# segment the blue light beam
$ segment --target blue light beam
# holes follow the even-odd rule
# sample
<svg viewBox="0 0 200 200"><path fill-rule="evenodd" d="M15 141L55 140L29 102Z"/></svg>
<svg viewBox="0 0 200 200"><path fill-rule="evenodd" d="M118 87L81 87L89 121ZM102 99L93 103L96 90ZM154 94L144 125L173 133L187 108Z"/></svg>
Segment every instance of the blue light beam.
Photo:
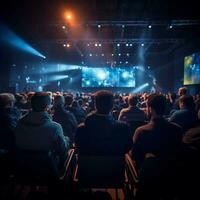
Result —
<svg viewBox="0 0 200 200"><path fill-rule="evenodd" d="M37 56L41 57L45 59L46 57L42 54L36 50L27 43L22 39L10 30L4 26L1 25L0 28L0 39L4 42L11 45L12 46L20 50Z"/></svg>

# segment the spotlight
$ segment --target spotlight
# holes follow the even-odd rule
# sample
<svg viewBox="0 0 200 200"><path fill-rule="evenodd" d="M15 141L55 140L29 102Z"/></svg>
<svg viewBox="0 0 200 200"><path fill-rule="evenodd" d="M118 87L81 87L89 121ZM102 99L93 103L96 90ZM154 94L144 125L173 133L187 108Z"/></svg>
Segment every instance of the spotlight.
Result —
<svg viewBox="0 0 200 200"><path fill-rule="evenodd" d="M150 25L147 27L150 29L153 27Z"/></svg>
<svg viewBox="0 0 200 200"><path fill-rule="evenodd" d="M81 54L81 57L83 57L83 54Z"/></svg>
<svg viewBox="0 0 200 200"><path fill-rule="evenodd" d="M122 28L125 28L125 25L122 25Z"/></svg>
<svg viewBox="0 0 200 200"><path fill-rule="evenodd" d="M104 54L101 55L104 56Z"/></svg>
<svg viewBox="0 0 200 200"><path fill-rule="evenodd" d="M66 46L67 46L68 49L70 46L70 44L68 42Z"/></svg>
<svg viewBox="0 0 200 200"><path fill-rule="evenodd" d="M168 27L171 29L174 27L171 25Z"/></svg>
<svg viewBox="0 0 200 200"><path fill-rule="evenodd" d="M118 42L117 46L119 47L120 45Z"/></svg>
<svg viewBox="0 0 200 200"><path fill-rule="evenodd" d="M66 26L64 25L63 24L62 29L66 29Z"/></svg>
<svg viewBox="0 0 200 200"><path fill-rule="evenodd" d="M88 46L90 46L89 42L87 45Z"/></svg>
<svg viewBox="0 0 200 200"><path fill-rule="evenodd" d="M148 69L150 69L150 66L148 66Z"/></svg>
<svg viewBox="0 0 200 200"><path fill-rule="evenodd" d="M142 43L141 46L144 46L144 43Z"/></svg>
<svg viewBox="0 0 200 200"><path fill-rule="evenodd" d="M96 48L98 45L96 42L95 44Z"/></svg>
<svg viewBox="0 0 200 200"><path fill-rule="evenodd" d="M46 59L46 56L43 56L44 59Z"/></svg>
<svg viewBox="0 0 200 200"><path fill-rule="evenodd" d="M129 58L130 54L129 53L126 54Z"/></svg>
<svg viewBox="0 0 200 200"><path fill-rule="evenodd" d="M113 56L114 56L114 54L110 54Z"/></svg>
<svg viewBox="0 0 200 200"><path fill-rule="evenodd" d="M83 61L80 63L84 64L84 61Z"/></svg>
<svg viewBox="0 0 200 200"><path fill-rule="evenodd" d="M100 42L99 45L100 48L102 46Z"/></svg>
<svg viewBox="0 0 200 200"><path fill-rule="evenodd" d="M128 47L129 45L127 42L126 46Z"/></svg>
<svg viewBox="0 0 200 200"><path fill-rule="evenodd" d="M63 47L66 47L66 44L63 44Z"/></svg>
<svg viewBox="0 0 200 200"><path fill-rule="evenodd" d="M72 19L72 15L69 13L67 13L66 17L69 21L70 20Z"/></svg>
<svg viewBox="0 0 200 200"><path fill-rule="evenodd" d="M90 53L89 55L91 58L92 54L92 53Z"/></svg>
<svg viewBox="0 0 200 200"><path fill-rule="evenodd" d="M124 63L128 64L128 61L127 61Z"/></svg>
<svg viewBox="0 0 200 200"><path fill-rule="evenodd" d="M121 61L118 63L122 64L122 61Z"/></svg>
<svg viewBox="0 0 200 200"><path fill-rule="evenodd" d="M118 56L121 56L121 53L119 53Z"/></svg>
<svg viewBox="0 0 200 200"><path fill-rule="evenodd" d="M131 46L132 48L132 43L128 46Z"/></svg>
<svg viewBox="0 0 200 200"><path fill-rule="evenodd" d="M101 25L98 25L98 28L101 28Z"/></svg>

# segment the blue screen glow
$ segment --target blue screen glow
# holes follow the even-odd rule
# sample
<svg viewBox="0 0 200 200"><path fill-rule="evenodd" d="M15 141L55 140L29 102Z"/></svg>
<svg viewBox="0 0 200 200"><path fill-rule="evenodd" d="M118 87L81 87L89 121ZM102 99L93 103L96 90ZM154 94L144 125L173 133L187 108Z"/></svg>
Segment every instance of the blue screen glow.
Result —
<svg viewBox="0 0 200 200"><path fill-rule="evenodd" d="M82 70L82 87L135 87L135 68L133 67L128 67L108 68L95 68L83 67Z"/></svg>

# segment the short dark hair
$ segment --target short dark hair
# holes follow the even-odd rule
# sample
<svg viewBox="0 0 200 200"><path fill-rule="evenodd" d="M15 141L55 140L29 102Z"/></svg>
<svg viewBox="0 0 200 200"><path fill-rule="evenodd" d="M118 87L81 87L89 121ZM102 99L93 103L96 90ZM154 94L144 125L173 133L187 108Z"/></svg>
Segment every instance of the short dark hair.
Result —
<svg viewBox="0 0 200 200"><path fill-rule="evenodd" d="M73 96L71 95L66 95L65 98L65 104L69 106L70 105L72 104L73 100Z"/></svg>
<svg viewBox="0 0 200 200"><path fill-rule="evenodd" d="M186 108L194 108L194 106L195 106L193 97L190 95L184 95L179 98L179 102L182 102Z"/></svg>
<svg viewBox="0 0 200 200"><path fill-rule="evenodd" d="M103 114L107 114L112 110L114 101L114 97L112 92L105 90L99 90L101 91L97 91L94 96L95 98L95 105L98 112L98 113Z"/></svg>
<svg viewBox="0 0 200 200"><path fill-rule="evenodd" d="M33 110L33 111L37 112L41 112L44 111L47 106L51 104L51 99L48 93L44 92L37 92L32 96L31 101L31 106Z"/></svg>
<svg viewBox="0 0 200 200"><path fill-rule="evenodd" d="M132 106L136 106L138 102L138 97L135 95L129 95L128 100L129 105Z"/></svg>
<svg viewBox="0 0 200 200"><path fill-rule="evenodd" d="M147 103L148 107L150 107L154 109L156 113L156 114L161 115L163 115L165 111L166 107L166 99L163 95L157 94L151 94L148 98Z"/></svg>

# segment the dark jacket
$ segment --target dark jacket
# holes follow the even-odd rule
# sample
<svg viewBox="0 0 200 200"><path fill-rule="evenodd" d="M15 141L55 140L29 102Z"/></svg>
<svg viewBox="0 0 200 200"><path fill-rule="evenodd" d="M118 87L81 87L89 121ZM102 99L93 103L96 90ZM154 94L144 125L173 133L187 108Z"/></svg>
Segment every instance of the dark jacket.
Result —
<svg viewBox="0 0 200 200"><path fill-rule="evenodd" d="M17 123L21 116L20 112L15 108L1 108L0 111L0 149L10 150L14 148L15 146L15 140L14 129L17 125Z"/></svg>
<svg viewBox="0 0 200 200"><path fill-rule="evenodd" d="M74 142L74 138L75 132L77 128L77 121L74 115L65 109L64 107L60 106L56 106L55 108L54 106L54 111L53 120L61 125L63 129L64 135L69 137L69 138L72 143Z"/></svg>
<svg viewBox="0 0 200 200"><path fill-rule="evenodd" d="M173 122L179 125L183 128L183 132L184 132L191 128L196 126L198 118L197 119L197 114L195 110L193 109L189 110L191 109L180 109L182 110L175 111L172 115L169 120L171 122Z"/></svg>
<svg viewBox="0 0 200 200"><path fill-rule="evenodd" d="M167 121L163 118L156 118L149 121L151 122L146 125L142 126L137 129L136 129L135 133L133 137L133 158L136 162L137 167L140 168L141 165L144 160L147 153L150 153L154 155L159 157L163 156L165 157L169 156L178 150L181 144L182 136L181 128L177 125L169 122Z"/></svg>
<svg viewBox="0 0 200 200"><path fill-rule="evenodd" d="M131 136L131 134L128 125L125 123L114 120L112 116L110 115L102 115L98 114L94 112L90 114L86 117L85 124L83 124L78 128L76 133L75 140L76 146L80 154L93 155L122 155L129 151L132 145Z"/></svg>

